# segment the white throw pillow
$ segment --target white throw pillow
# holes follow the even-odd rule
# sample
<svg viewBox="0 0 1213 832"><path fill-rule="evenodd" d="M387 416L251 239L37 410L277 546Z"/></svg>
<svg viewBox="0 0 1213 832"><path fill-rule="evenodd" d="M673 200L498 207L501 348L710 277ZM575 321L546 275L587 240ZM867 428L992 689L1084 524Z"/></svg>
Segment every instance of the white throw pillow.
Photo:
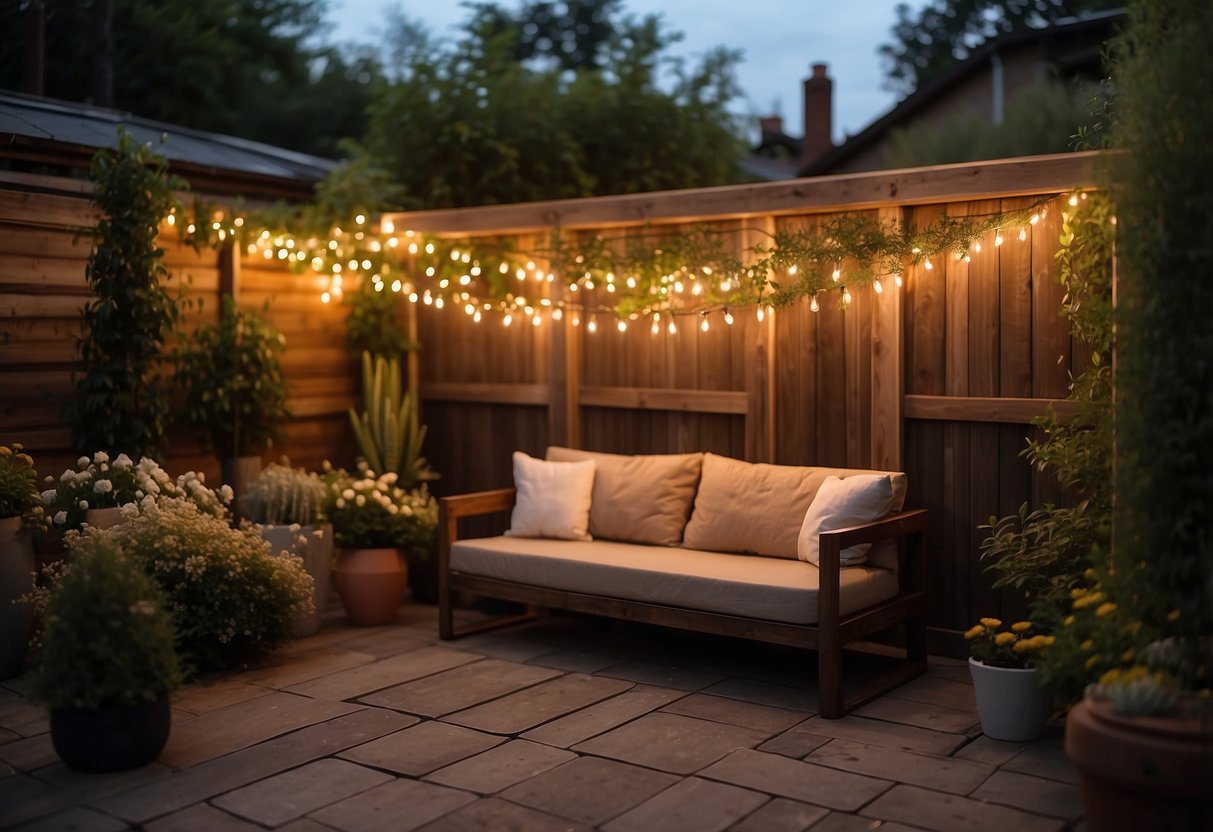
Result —
<svg viewBox="0 0 1213 832"><path fill-rule="evenodd" d="M820 560L820 534L825 531L841 529L881 519L895 508L892 478L887 475L855 475L844 478L833 476L827 478L822 484L805 514L798 540L797 553L800 560L818 565ZM841 550L839 563L843 566L859 565L865 562L872 544L861 544Z"/></svg>
<svg viewBox="0 0 1213 832"><path fill-rule="evenodd" d="M513 455L514 480L517 491L515 504L511 517L511 526L506 535L520 537L553 538L575 540L590 540L588 525L596 463L592 460L577 462L557 462L540 460L516 451Z"/></svg>

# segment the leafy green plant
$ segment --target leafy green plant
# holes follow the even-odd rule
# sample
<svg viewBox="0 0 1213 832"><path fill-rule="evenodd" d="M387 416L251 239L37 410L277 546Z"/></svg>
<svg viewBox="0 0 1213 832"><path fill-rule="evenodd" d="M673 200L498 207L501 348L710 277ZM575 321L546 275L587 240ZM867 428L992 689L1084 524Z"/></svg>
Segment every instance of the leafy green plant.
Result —
<svg viewBox="0 0 1213 832"><path fill-rule="evenodd" d="M328 487L316 474L289 467L289 460L284 458L282 464L269 464L238 500L244 517L254 523L266 525L311 525L321 522L324 504L328 497Z"/></svg>
<svg viewBox="0 0 1213 832"><path fill-rule="evenodd" d="M102 149L93 159L90 173L96 185L95 199L102 215L97 228L97 241L86 268L86 278L94 296L82 311L83 334L78 344L80 357L76 394L64 410L72 429L72 446L79 452L125 452L133 456L154 455L162 447L168 410L167 390L155 367L163 346L180 316L177 302L166 286L167 271L157 244L158 225L176 204L175 191L184 188L184 182L167 176L167 161L120 129L117 150Z"/></svg>
<svg viewBox="0 0 1213 832"><path fill-rule="evenodd" d="M87 529L83 536L105 535L164 589L176 628L179 654L184 666L192 672L229 667L288 641L293 617L312 612L313 582L298 556L274 554L255 528L232 529L225 519L201 512L193 503L179 499L145 505L141 512L120 525L103 531Z"/></svg>
<svg viewBox="0 0 1213 832"><path fill-rule="evenodd" d="M986 617L964 634L973 658L989 666L1009 668L1031 668L1040 651L1055 644L1055 637L1034 632L1034 625L1029 621L1019 621L1003 631L1001 619Z"/></svg>
<svg viewBox="0 0 1213 832"><path fill-rule="evenodd" d="M367 548L404 547L416 553L428 552L435 538L438 519L438 505L424 484L412 490L401 487L396 473L388 473L378 476L364 468L356 476L341 469L331 469L324 475L329 491L325 512L333 527L336 546L343 548Z"/></svg>
<svg viewBox="0 0 1213 832"><path fill-rule="evenodd" d="M19 516L28 524L41 520L44 512L37 485L37 474L32 457L25 453L21 444L15 442L12 446L0 445L0 518Z"/></svg>
<svg viewBox="0 0 1213 832"><path fill-rule="evenodd" d="M351 406L349 416L362 457L373 472L398 474L400 487L407 488L437 477L421 453L427 430L419 421L417 395L412 391L404 392L399 358L372 357L370 353L363 352L362 364L364 409L360 417Z"/></svg>
<svg viewBox="0 0 1213 832"><path fill-rule="evenodd" d="M70 565L50 592L44 614L41 660L34 675L33 694L53 709L95 710L113 704L131 705L156 701L180 685L181 673L175 648L175 634L165 595L157 583L106 534L79 535L69 541Z"/></svg>
<svg viewBox="0 0 1213 832"><path fill-rule="evenodd" d="M283 335L260 314L238 308L230 295L224 297L220 322L199 327L188 346L177 351L175 381L185 392L185 421L218 456L225 457L255 455L280 437L282 426L289 415L286 405L286 382L279 358L286 344Z"/></svg>
<svg viewBox="0 0 1213 832"><path fill-rule="evenodd" d="M401 316L401 298L398 293L385 290L382 282L373 287L368 280L359 290L346 294L345 301L349 312L346 322L346 345L355 354L365 352L389 358L399 358L409 351L415 350L420 347L405 336Z"/></svg>

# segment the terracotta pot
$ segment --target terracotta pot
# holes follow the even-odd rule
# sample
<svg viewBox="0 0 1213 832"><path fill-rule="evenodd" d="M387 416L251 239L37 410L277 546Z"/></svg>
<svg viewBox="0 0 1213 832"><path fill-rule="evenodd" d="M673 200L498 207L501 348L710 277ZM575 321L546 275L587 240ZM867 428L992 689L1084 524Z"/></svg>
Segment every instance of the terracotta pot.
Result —
<svg viewBox="0 0 1213 832"><path fill-rule="evenodd" d="M120 507L107 507L105 508L91 508L86 511L85 522L91 527L104 530L119 525L124 522Z"/></svg>
<svg viewBox="0 0 1213 832"><path fill-rule="evenodd" d="M171 709L168 694L155 702L136 705L109 705L94 711L55 709L50 710L50 730L53 747L62 761L72 770L88 773L123 771L153 762L167 743L171 727Z"/></svg>
<svg viewBox="0 0 1213 832"><path fill-rule="evenodd" d="M1041 686L1036 668L1007 668L991 666L970 658L969 666L974 685L978 710L983 732L991 738L1004 741L1025 741L1037 738L1042 733L1051 709L1052 694Z"/></svg>
<svg viewBox="0 0 1213 832"><path fill-rule="evenodd" d="M336 571L337 588L350 623L359 626L376 626L392 623L397 619L406 584L407 570L401 552L396 548L350 549L341 551Z"/></svg>
<svg viewBox="0 0 1213 832"><path fill-rule="evenodd" d="M1129 717L1113 714L1109 703L1087 699L1070 708L1066 724L1065 753L1078 770L1087 826L1093 832L1149 830L1153 832L1206 832L1213 829L1213 709L1206 704L1203 715Z"/></svg>
<svg viewBox="0 0 1213 832"><path fill-rule="evenodd" d="M21 516L0 519L0 679L7 679L23 672L33 621L33 612L30 605L12 603L18 598L32 590L34 585L35 555L30 532L21 530Z"/></svg>
<svg viewBox="0 0 1213 832"><path fill-rule="evenodd" d="M323 613L328 604L332 566L333 534L331 526L300 526L295 532L288 525L262 525L261 530L262 537L270 542L275 554L283 550L289 551L303 559L305 568L314 580L314 613L297 618L292 625L292 636L296 638L306 637L317 632L321 625Z"/></svg>

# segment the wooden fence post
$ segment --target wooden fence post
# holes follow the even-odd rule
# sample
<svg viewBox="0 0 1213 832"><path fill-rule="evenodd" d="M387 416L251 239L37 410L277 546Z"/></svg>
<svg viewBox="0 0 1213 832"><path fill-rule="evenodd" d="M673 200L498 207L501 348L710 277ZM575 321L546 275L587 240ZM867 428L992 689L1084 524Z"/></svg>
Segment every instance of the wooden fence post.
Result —
<svg viewBox="0 0 1213 832"><path fill-rule="evenodd" d="M890 279L881 294L873 293L871 339L871 467L878 470L898 471L902 469L904 372L904 355L902 331L903 315L903 290L896 287ZM895 222L899 228L904 228L904 210L899 207L880 208L879 218L882 223L890 224Z"/></svg>
<svg viewBox="0 0 1213 832"><path fill-rule="evenodd" d="M750 321L754 335L745 341L745 369L747 404L745 423L745 456L748 461L774 463L776 458L776 433L774 395L775 359L775 316L766 313L761 321ZM740 235L740 246L745 251L760 243L769 244L775 229L775 219L769 215L746 220Z"/></svg>

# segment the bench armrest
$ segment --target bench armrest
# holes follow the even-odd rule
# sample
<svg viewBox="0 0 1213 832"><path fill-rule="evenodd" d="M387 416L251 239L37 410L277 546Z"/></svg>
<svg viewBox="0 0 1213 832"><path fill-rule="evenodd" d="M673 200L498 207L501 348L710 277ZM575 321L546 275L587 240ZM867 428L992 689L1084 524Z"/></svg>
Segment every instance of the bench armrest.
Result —
<svg viewBox="0 0 1213 832"><path fill-rule="evenodd" d="M838 551L862 543L872 543L909 536L914 533L925 531L927 524L927 511L923 509L916 509L886 516L880 520L847 528L827 531L820 534L820 540L823 554L828 540L832 541L831 549Z"/></svg>
<svg viewBox="0 0 1213 832"><path fill-rule="evenodd" d="M498 513L511 510L515 502L516 488L505 488L439 498L440 511L445 517L455 520L460 518Z"/></svg>

